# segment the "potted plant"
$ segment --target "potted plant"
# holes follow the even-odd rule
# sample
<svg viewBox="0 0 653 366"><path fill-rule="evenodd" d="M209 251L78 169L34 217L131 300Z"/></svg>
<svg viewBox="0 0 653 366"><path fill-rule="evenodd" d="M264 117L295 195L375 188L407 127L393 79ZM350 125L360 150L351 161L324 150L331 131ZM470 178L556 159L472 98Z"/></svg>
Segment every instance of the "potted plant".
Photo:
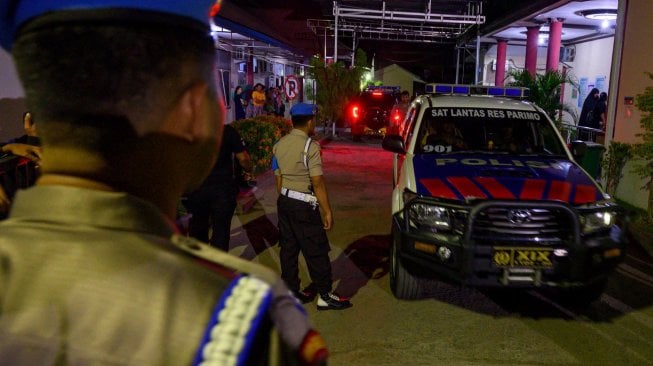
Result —
<svg viewBox="0 0 653 366"><path fill-rule="evenodd" d="M542 108L551 119L556 122L557 127L561 130L561 122L560 115L561 111L565 111L574 116L573 108L561 102L562 85L569 84L577 89L578 85L574 77L568 74L555 70L548 70L543 74L537 74L533 77L528 70L523 70L519 71L513 71L508 74L507 78L513 77L514 81L508 84L514 86L528 87L530 90L530 95L528 99Z"/></svg>

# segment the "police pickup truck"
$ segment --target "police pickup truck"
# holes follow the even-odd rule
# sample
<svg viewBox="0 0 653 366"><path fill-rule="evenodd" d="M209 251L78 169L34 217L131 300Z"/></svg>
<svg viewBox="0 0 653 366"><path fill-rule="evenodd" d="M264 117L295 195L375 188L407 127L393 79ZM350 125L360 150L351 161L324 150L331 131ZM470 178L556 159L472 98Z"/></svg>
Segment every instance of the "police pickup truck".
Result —
<svg viewBox="0 0 653 366"><path fill-rule="evenodd" d="M461 284L480 287L553 288L565 298L588 303L598 298L604 290L609 273L624 257L625 236L615 221L620 208L575 161L583 153L584 142L573 142L570 151L551 120L540 108L525 100L529 89L513 87L482 87L446 84L427 84L425 95L419 96L411 105L397 135L386 135L382 144L384 149L394 152L392 210L393 214L390 279L391 289L398 299L419 299L424 284L436 277L444 277Z"/></svg>

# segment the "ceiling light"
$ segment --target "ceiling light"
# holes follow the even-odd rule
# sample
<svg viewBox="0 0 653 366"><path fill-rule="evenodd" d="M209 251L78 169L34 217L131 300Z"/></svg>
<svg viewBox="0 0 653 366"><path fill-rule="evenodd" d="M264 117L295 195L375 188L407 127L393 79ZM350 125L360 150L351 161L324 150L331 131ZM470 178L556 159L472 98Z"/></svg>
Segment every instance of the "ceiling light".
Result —
<svg viewBox="0 0 653 366"><path fill-rule="evenodd" d="M584 17L588 19L597 20L615 20L617 17L617 9L591 9L589 10L585 10L576 12L576 14Z"/></svg>

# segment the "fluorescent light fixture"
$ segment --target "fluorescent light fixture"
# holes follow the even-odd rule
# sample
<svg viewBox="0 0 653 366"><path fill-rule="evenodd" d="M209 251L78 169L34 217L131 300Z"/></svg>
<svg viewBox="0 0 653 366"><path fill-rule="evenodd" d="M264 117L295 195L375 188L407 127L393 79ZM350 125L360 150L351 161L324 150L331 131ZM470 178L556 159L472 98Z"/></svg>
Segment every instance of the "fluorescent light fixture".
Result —
<svg viewBox="0 0 653 366"><path fill-rule="evenodd" d="M588 19L597 20L615 20L617 17L617 9L590 9L588 10L584 10L576 12L576 14L584 17Z"/></svg>

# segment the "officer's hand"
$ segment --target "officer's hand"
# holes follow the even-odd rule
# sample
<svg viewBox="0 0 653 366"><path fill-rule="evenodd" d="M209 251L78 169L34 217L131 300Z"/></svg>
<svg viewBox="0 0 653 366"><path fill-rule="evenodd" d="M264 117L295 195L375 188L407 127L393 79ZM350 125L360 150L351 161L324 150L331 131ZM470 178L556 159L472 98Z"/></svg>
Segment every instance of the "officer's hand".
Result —
<svg viewBox="0 0 653 366"><path fill-rule="evenodd" d="M1 185L0 188L0 213L6 213L9 209L11 202L7 196Z"/></svg>
<svg viewBox="0 0 653 366"><path fill-rule="evenodd" d="M4 146L2 150L11 152L12 154L28 158L35 162L39 162L41 158L41 149L40 147L27 144L17 143L11 143Z"/></svg>
<svg viewBox="0 0 653 366"><path fill-rule="evenodd" d="M322 215L323 221L324 226L322 227L326 230L330 230L332 228L333 224L333 219L331 211L327 211L329 212L326 212Z"/></svg>

